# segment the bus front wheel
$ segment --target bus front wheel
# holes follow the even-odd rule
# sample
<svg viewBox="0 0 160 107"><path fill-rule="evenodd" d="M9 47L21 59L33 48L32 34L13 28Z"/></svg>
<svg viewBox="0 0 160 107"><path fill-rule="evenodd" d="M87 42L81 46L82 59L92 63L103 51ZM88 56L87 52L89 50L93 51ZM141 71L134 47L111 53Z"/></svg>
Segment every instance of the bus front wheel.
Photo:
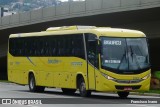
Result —
<svg viewBox="0 0 160 107"><path fill-rule="evenodd" d="M120 98L127 98L129 94L129 92L117 92Z"/></svg>
<svg viewBox="0 0 160 107"><path fill-rule="evenodd" d="M40 86L36 86L36 82L35 78L33 74L30 74L29 77L29 90L32 92L43 92L45 88L46 87Z"/></svg>
<svg viewBox="0 0 160 107"><path fill-rule="evenodd" d="M79 81L79 88L80 96L85 97L87 97L91 95L91 91L90 90L86 90L86 86L85 82L83 78L80 78Z"/></svg>

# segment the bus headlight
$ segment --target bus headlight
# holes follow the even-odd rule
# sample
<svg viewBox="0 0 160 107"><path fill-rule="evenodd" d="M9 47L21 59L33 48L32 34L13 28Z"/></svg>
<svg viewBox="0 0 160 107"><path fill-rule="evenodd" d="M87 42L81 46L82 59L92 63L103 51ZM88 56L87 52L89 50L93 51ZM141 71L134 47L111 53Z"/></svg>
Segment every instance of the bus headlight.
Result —
<svg viewBox="0 0 160 107"><path fill-rule="evenodd" d="M152 74L149 74L147 75L141 79L145 80L148 79L151 75Z"/></svg>
<svg viewBox="0 0 160 107"><path fill-rule="evenodd" d="M115 80L115 78L109 76L101 72L102 75L109 80Z"/></svg>

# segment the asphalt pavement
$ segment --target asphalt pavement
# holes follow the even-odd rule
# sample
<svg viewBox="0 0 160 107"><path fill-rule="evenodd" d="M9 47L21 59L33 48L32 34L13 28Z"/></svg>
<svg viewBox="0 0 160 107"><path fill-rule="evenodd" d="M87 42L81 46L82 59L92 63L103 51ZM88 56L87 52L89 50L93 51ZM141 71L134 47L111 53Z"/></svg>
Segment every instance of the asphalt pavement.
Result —
<svg viewBox="0 0 160 107"><path fill-rule="evenodd" d="M83 98L79 96L78 90L75 94L71 95L67 95L62 93L61 89L47 88L46 87L45 92L41 93L35 93L29 92L29 89L27 85L25 86L21 86L16 84L10 83L4 83L0 82L0 103L4 103L2 104L0 104L0 107L55 107L75 107L75 106L79 107L83 106L84 107L90 107L88 106L95 107L118 107L116 106L123 107L159 107L160 105L160 95L153 96L151 95L129 95L127 99L120 99L117 94L111 93L105 93L93 92L91 97L87 98Z"/></svg>

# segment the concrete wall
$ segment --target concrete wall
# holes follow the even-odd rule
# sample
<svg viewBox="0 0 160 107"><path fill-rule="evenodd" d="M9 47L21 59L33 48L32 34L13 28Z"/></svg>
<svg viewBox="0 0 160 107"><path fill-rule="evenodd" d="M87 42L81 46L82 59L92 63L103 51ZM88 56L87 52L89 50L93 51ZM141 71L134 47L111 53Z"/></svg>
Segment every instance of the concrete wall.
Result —
<svg viewBox="0 0 160 107"><path fill-rule="evenodd" d="M13 27L28 25L32 24L39 23L47 21L51 21L69 18L75 17L88 16L92 15L108 13L124 11L135 10L149 8L156 7L160 7L160 0L85 0L87 1L71 2L66 2L61 5L53 7L44 8L37 10L32 11L18 14L4 17L0 18L0 29L12 28Z"/></svg>
<svg viewBox="0 0 160 107"><path fill-rule="evenodd" d="M56 7L47 7L49 8L45 8L41 9L43 10L43 18L47 18L54 17L56 14Z"/></svg>
<svg viewBox="0 0 160 107"><path fill-rule="evenodd" d="M7 27L10 23L10 20L11 16L4 16L6 17L2 17L1 20L1 24L3 25L7 25Z"/></svg>
<svg viewBox="0 0 160 107"><path fill-rule="evenodd" d="M66 15L70 13L70 5L67 1L66 3L64 3L61 5L56 7L56 16Z"/></svg>
<svg viewBox="0 0 160 107"><path fill-rule="evenodd" d="M71 2L70 5L70 14L75 13L80 14L78 13L85 12L86 8L85 10L85 2Z"/></svg>
<svg viewBox="0 0 160 107"><path fill-rule="evenodd" d="M13 17L10 18L10 23L13 24L17 24L21 21L20 20L19 14L15 14L11 16Z"/></svg>
<svg viewBox="0 0 160 107"><path fill-rule="evenodd" d="M30 17L31 15L30 20L32 21L36 21L41 20L41 19L43 16L43 9L38 9L40 10L35 10L30 12Z"/></svg>
<svg viewBox="0 0 160 107"><path fill-rule="evenodd" d="M103 8L117 8L121 6L121 0L103 0L102 7Z"/></svg>
<svg viewBox="0 0 160 107"><path fill-rule="evenodd" d="M20 21L19 19L19 24L23 23L21 24L26 23L27 23L31 21L31 12L23 12L25 13L20 13L19 16Z"/></svg>
<svg viewBox="0 0 160 107"><path fill-rule="evenodd" d="M129 6L136 5L140 5L140 0L121 0L121 6Z"/></svg>
<svg viewBox="0 0 160 107"><path fill-rule="evenodd" d="M102 0L86 0L86 11L99 10L102 8Z"/></svg>

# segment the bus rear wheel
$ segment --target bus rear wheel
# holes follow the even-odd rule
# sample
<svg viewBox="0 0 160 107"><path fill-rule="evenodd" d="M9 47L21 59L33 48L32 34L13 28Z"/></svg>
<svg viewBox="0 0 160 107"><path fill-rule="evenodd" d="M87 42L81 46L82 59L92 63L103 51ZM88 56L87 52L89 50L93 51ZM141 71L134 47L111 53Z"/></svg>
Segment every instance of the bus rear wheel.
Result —
<svg viewBox="0 0 160 107"><path fill-rule="evenodd" d="M129 94L129 92L117 92L120 98L127 98Z"/></svg>
<svg viewBox="0 0 160 107"><path fill-rule="evenodd" d="M86 86L85 82L83 78L80 78L79 81L79 88L80 96L85 97L87 97L91 95L91 91L90 90L86 90Z"/></svg>
<svg viewBox="0 0 160 107"><path fill-rule="evenodd" d="M68 94L74 94L76 91L76 89L74 89L62 88L63 93Z"/></svg>
<svg viewBox="0 0 160 107"><path fill-rule="evenodd" d="M32 92L43 92L45 88L46 87L40 86L36 86L36 82L35 78L33 74L30 74L29 77L29 82L28 80L29 86L29 90Z"/></svg>

